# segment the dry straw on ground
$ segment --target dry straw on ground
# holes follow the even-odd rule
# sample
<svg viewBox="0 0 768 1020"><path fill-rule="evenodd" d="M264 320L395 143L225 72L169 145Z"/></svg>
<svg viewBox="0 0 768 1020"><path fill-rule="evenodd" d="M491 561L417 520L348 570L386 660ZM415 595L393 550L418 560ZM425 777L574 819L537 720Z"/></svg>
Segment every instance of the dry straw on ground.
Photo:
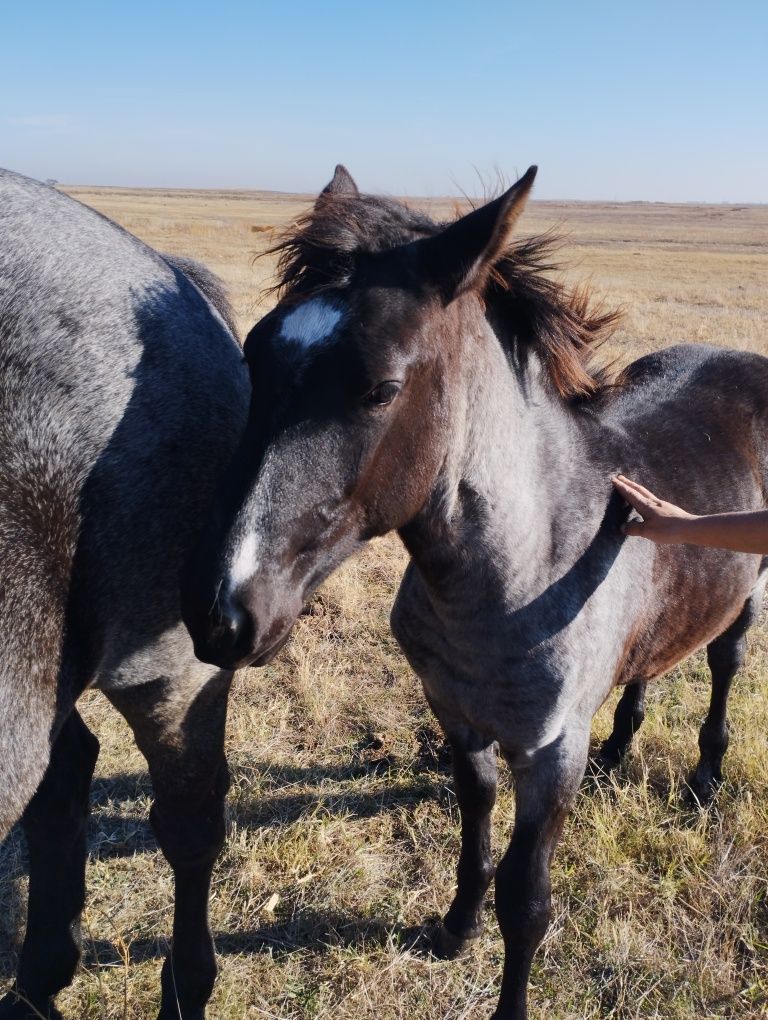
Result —
<svg viewBox="0 0 768 1020"><path fill-rule="evenodd" d="M458 843L458 817L443 746L416 683L387 629L388 610L406 559L396 540L387 538L339 571L315 598L285 652L267 669L244 671L236 678L227 747L233 774L227 846L215 874L211 913L222 968L209 1014L229 1020L315 1018L319 1020L450 1020L489 1016L497 994L502 946L489 904L487 930L470 956L453 964L431 961L418 943L418 926L446 908L451 896ZM768 629L765 618L751 634L748 662L731 698L732 743L727 758L727 782L710 810L696 813L681 804L682 780L695 759L697 734L710 684L703 656L697 656L654 686L647 719L631 760L613 779L584 788L555 860L555 919L534 967L531 997L533 1017L691 1020L768 1016ZM523 225L529 231L560 222L568 232L573 279L591 276L598 289L627 310L624 323L608 355L621 361L683 339L768 351L768 208L533 203ZM60 1001L66 1015L83 1020L154 1018L161 958L170 926L171 877L147 826L150 792L143 762L121 721L97 694L84 698L84 714L102 741L91 822L85 966ZM258 302L271 267L251 258L307 199L262 193L128 191L72 188L73 192L160 249L201 258L229 283L243 332L264 308ZM22 841L15 833L0 851L0 978L12 975L26 887ZM509 784L504 782L495 820L497 848L503 846L515 811ZM595 721L594 739L607 734L613 698Z"/></svg>

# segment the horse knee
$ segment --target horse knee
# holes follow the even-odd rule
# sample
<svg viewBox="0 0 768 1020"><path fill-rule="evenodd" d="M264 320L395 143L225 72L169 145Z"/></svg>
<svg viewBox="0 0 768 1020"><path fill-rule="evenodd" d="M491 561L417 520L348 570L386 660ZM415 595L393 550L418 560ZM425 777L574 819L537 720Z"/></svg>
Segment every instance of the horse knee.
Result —
<svg viewBox="0 0 768 1020"><path fill-rule="evenodd" d="M229 786L229 772L226 763L222 761L212 781L203 791L184 788L174 791L166 789L155 799L150 812L150 820L162 852L173 868L193 869L211 865L223 848L226 832L225 809L225 799Z"/></svg>
<svg viewBox="0 0 768 1020"><path fill-rule="evenodd" d="M544 866L535 877L525 874L526 869L520 867L514 859L505 858L496 870L496 912L505 941L519 941L522 935L525 941L538 944L544 936L551 918L551 895L548 871Z"/></svg>

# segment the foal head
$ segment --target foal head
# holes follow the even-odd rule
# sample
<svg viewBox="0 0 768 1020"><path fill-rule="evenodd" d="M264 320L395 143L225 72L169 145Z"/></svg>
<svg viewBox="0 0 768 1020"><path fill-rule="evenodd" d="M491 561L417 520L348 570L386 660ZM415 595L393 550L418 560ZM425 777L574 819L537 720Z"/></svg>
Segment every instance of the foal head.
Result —
<svg viewBox="0 0 768 1020"><path fill-rule="evenodd" d="M506 193L444 227L390 200L361 195L346 170L340 166L313 209L277 247L281 279L279 304L252 329L244 346L253 389L249 423L202 542L191 561L185 581L184 616L201 659L225 666L267 662L283 644L307 596L336 566L367 539L403 527L417 517L432 494L450 442L448 425L461 373L467 374L467 344L480 348L481 323L487 327L483 297L530 192L537 169L533 167Z"/></svg>

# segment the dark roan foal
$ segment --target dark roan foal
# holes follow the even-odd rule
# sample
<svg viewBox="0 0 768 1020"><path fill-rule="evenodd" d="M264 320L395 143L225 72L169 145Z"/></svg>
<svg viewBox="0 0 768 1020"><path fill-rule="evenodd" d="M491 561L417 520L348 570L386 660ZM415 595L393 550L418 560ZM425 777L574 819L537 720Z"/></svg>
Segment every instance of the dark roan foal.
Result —
<svg viewBox="0 0 768 1020"><path fill-rule="evenodd" d="M0 840L21 815L29 852L28 918L15 986L0 1001L1 1019L58 1016L51 998L71 980L79 957L79 918L84 900L86 806L99 744L74 707L86 687L99 687L127 719L149 764L155 797L151 818L160 846L174 869L176 893L173 948L163 971L162 1020L201 1020L216 970L206 913L211 869L224 837L223 801L228 782L222 740L231 672L199 663L180 617L179 569L200 530L223 464L230 457L247 417L248 381L239 347L225 321L228 313L215 278L183 259L175 265L103 217L55 190L0 170L0 782Z"/></svg>
<svg viewBox="0 0 768 1020"><path fill-rule="evenodd" d="M203 542L192 562L183 611L200 657L225 667L268 660L282 646L307 594L365 540L397 528L411 556L392 614L393 629L452 745L462 833L457 892L435 941L439 951L450 956L480 932L483 898L493 877L490 820L496 789L495 743L509 762L516 787L516 816L511 842L495 873L496 908L506 952L497 1018L525 1018L529 968L550 916L550 859L585 770L592 717L615 685L627 685L603 757L614 761L626 750L642 717L643 686L701 646L707 646L713 681L712 703L700 736L701 759L691 783L701 801L712 796L727 743L725 701L765 584L767 562L756 556L647 543L621 535L627 511L611 492L610 475L619 468L696 512L764 508L768 490L768 358L711 347L679 346L639 359L613 381L590 365L591 348L614 328L615 316L592 309L587 296L568 293L547 274L548 245L541 237L512 243L509 236L533 183L533 168L504 195L448 225L439 225L391 200L361 195L343 167L280 247L281 301L250 333L245 349L254 388L249 422Z"/></svg>

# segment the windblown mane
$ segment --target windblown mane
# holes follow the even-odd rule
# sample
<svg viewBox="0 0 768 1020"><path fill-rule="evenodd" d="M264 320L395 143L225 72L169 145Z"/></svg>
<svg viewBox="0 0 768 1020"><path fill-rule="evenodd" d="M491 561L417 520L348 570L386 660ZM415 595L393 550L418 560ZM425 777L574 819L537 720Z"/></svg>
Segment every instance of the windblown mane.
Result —
<svg viewBox="0 0 768 1020"><path fill-rule="evenodd" d="M608 368L595 363L595 347L613 335L621 314L596 302L587 286L569 289L550 275L562 268L554 257L562 242L554 233L548 232L512 242L495 267L483 293L487 308L505 328L501 340L507 346L521 344L539 351L556 392L566 400L583 400L603 392L612 382ZM359 254L376 254L438 233L450 224L440 223L393 200L372 195L323 194L313 208L299 217L263 256L277 256L277 278L271 292L283 302L295 302L325 290L343 288L351 282Z"/></svg>
<svg viewBox="0 0 768 1020"><path fill-rule="evenodd" d="M550 232L515 241L496 265L485 295L488 307L496 307L508 330L507 336L521 340L536 349L542 358L556 392L565 399L581 400L596 396L618 382L608 364L598 362L596 349L614 334L622 315L621 310L608 308L593 295L587 284L570 289L550 274L561 271L562 266L554 257L561 246L561 238Z"/></svg>

